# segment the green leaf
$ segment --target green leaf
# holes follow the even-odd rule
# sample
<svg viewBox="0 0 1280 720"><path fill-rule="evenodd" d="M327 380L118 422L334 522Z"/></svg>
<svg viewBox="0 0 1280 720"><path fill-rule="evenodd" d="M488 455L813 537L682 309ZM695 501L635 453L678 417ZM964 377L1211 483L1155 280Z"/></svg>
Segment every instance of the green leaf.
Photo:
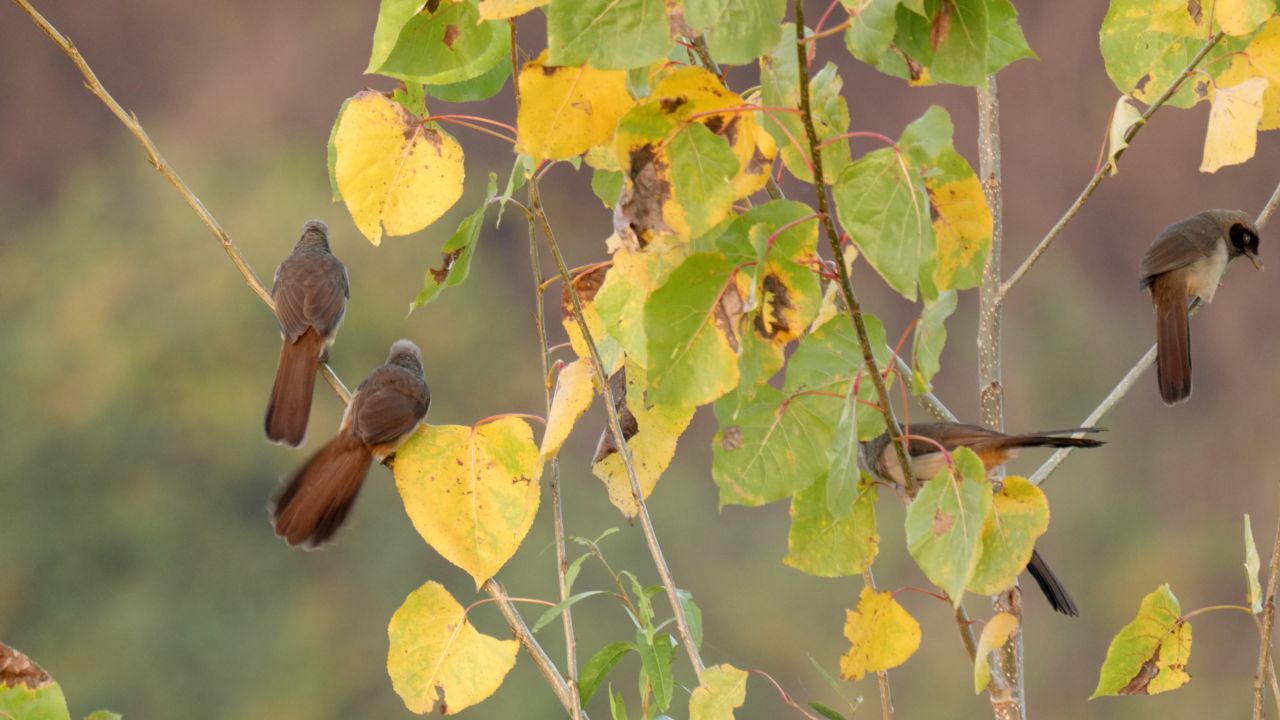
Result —
<svg viewBox="0 0 1280 720"><path fill-rule="evenodd" d="M728 143L701 123L693 123L686 126L672 137L667 146L667 150L676 197L683 209L692 237L698 237L715 225L726 215L735 198L735 189L731 182L738 170L738 161Z"/></svg>
<svg viewBox="0 0 1280 720"><path fill-rule="evenodd" d="M849 502L849 510L841 517L836 517L828 507L826 486L831 477L821 478L793 497L790 510L791 527L788 539L788 553L783 562L789 566L811 575L822 577L839 577L859 574L870 566L878 552L879 539L875 511L877 490L869 477L859 475L855 469L854 499Z"/></svg>
<svg viewBox="0 0 1280 720"><path fill-rule="evenodd" d="M627 720L628 718L624 700L621 692L613 693L610 686L610 706L611 716L613 720Z"/></svg>
<svg viewBox="0 0 1280 720"><path fill-rule="evenodd" d="M666 283L651 294L644 306L644 328L647 339L650 401L656 404L674 407L695 407L714 400L738 385L737 354L739 350L737 322L741 312L742 299L734 282L736 268L724 255L716 253L701 253L690 256L671 274Z"/></svg>
<svg viewBox="0 0 1280 720"><path fill-rule="evenodd" d="M123 716L121 714L106 710L98 710L91 713L85 717L85 720L122 720Z"/></svg>
<svg viewBox="0 0 1280 720"><path fill-rule="evenodd" d="M1179 688L1191 679L1186 669L1191 649L1192 633L1190 624L1182 620L1180 606L1168 584L1164 584L1143 599L1136 617L1113 638L1101 669L1098 684L1090 699L1110 695L1155 694Z"/></svg>
<svg viewBox="0 0 1280 720"><path fill-rule="evenodd" d="M987 0L942 0L938 6L944 20L935 19L935 26L949 27L938 46L931 65L932 78L938 82L976 86L985 84L988 72L987 53L989 37Z"/></svg>
<svg viewBox="0 0 1280 720"><path fill-rule="evenodd" d="M694 31L704 32L711 53L721 63L739 65L751 62L777 43L783 30L781 26L786 10L786 0L685 0L684 7L685 19Z"/></svg>
<svg viewBox="0 0 1280 720"><path fill-rule="evenodd" d="M814 701L809 703L809 707L827 720L846 720L843 715L830 707L819 702Z"/></svg>
<svg viewBox="0 0 1280 720"><path fill-rule="evenodd" d="M855 56L877 67L881 72L908 80L913 84L951 83L973 86L984 85L986 76L994 74L1012 62L1025 57L1034 57L1017 22L1017 14L1009 0L909 0L897 5L891 21L889 3L882 0L874 0L861 14L872 13L863 23L851 25L846 41ZM892 53L883 37L893 28Z"/></svg>
<svg viewBox="0 0 1280 720"><path fill-rule="evenodd" d="M891 148L883 148L864 155L847 168L835 182L834 197L840 223L868 262L892 287L909 300L915 301L921 264L933 256L935 243L928 202L923 185L906 161Z"/></svg>
<svg viewBox="0 0 1280 720"><path fill-rule="evenodd" d="M924 113L906 126L900 136L898 143L899 149L906 153L912 165L921 167L934 164L943 152L952 147L953 142L954 126L948 111L941 106L931 105Z"/></svg>
<svg viewBox="0 0 1280 720"><path fill-rule="evenodd" d="M579 674L578 689L582 705L586 706L601 684L621 659L629 652L639 650L634 644L625 642L615 642L605 646L595 653L582 668Z"/></svg>
<svg viewBox="0 0 1280 720"><path fill-rule="evenodd" d="M926 302L915 328L912 346L913 384L913 392L919 394L929 391L931 387L931 381L940 369L940 356L946 341L945 320L956 310L957 294L953 291L946 291L930 302Z"/></svg>
<svg viewBox="0 0 1280 720"><path fill-rule="evenodd" d="M620 172L594 169L591 181L591 188L596 197L600 199L606 208L612 209L616 203L624 183L624 175Z"/></svg>
<svg viewBox="0 0 1280 720"><path fill-rule="evenodd" d="M343 200L337 179L336 170L337 154L335 141L343 114L353 98L347 98L341 105L332 127L327 146L327 166L333 202L337 203Z"/></svg>
<svg viewBox="0 0 1280 720"><path fill-rule="evenodd" d="M850 14L850 26L845 35L846 45L854 57L869 64L876 64L890 47L897 29L896 15L900 0L842 0L842 4Z"/></svg>
<svg viewBox="0 0 1280 720"><path fill-rule="evenodd" d="M465 218L454 233L441 249L442 258L440 267L428 269L424 276L423 288L410 305L410 312L430 303L447 287L457 286L466 280L483 223L484 214L488 207L487 201ZM491 172L491 184L494 177Z"/></svg>
<svg viewBox="0 0 1280 720"><path fill-rule="evenodd" d="M760 60L762 104L766 106L798 107L800 103L797 58L793 23L783 26L783 39ZM834 64L829 63L812 77L810 83L811 107L816 133L820 143L847 132L850 122L848 107L842 95L843 82ZM807 183L813 183L806 132L800 116L792 113L771 113L762 117L761 123L773 137L780 150L784 165L791 174ZM851 162L848 139L841 139L821 149L825 180L830 184Z"/></svg>
<svg viewBox="0 0 1280 720"><path fill-rule="evenodd" d="M677 588L676 592L678 601L685 616L689 631L695 647L700 648L702 643L703 631L701 609L694 603L691 592Z"/></svg>
<svg viewBox="0 0 1280 720"><path fill-rule="evenodd" d="M446 85L458 83L482 76L510 55L510 36L505 21L481 21L477 5L470 2L441 2L424 8L405 23L398 35L394 45L381 64L368 70L391 77L431 85Z"/></svg>
<svg viewBox="0 0 1280 720"><path fill-rule="evenodd" d="M1120 92L1131 93L1139 100L1150 103L1178 78L1211 33L1203 9L1192 15L1187 0L1113 0L1101 26L1100 43L1106 70ZM1203 98L1195 90L1196 86L1205 84L1204 79L1192 78L1168 102L1175 107L1190 107ZM1212 60L1212 55L1202 65Z"/></svg>
<svg viewBox="0 0 1280 720"><path fill-rule="evenodd" d="M599 69L627 69L649 65L664 59L674 43L669 33L668 21L664 4L650 0L554 0L546 7L549 65L580 65L586 62Z"/></svg>
<svg viewBox="0 0 1280 720"><path fill-rule="evenodd" d="M672 671L672 661L674 653L674 644L668 635L662 634L650 638L642 628L637 633L635 643L641 658L643 674L654 697L655 704L659 710L665 710L670 706L674 689L674 683Z"/></svg>
<svg viewBox="0 0 1280 720"><path fill-rule="evenodd" d="M986 0L988 16L988 28L990 33L987 54L987 73L991 74L1020 59L1038 57L1030 48L1019 24L1017 11L1009 0Z"/></svg>
<svg viewBox="0 0 1280 720"><path fill-rule="evenodd" d="M1047 499L1040 489L1022 476L1007 476L996 494L983 526L979 559L968 584L969 590L982 595L994 595L1008 588L1031 559L1035 541L1048 529L1050 514Z"/></svg>
<svg viewBox="0 0 1280 720"><path fill-rule="evenodd" d="M701 684L692 692L689 703L689 720L733 720L735 708L741 707L745 700L748 673L728 664L705 668L699 679Z"/></svg>
<svg viewBox="0 0 1280 720"><path fill-rule="evenodd" d="M547 609L538 619L531 628L532 632L536 633L557 618L567 609L581 600L596 595L602 594L606 591L597 590L593 591L587 591L573 595Z"/></svg>
<svg viewBox="0 0 1280 720"><path fill-rule="evenodd" d="M846 518L854 509L855 502L859 496L858 487L860 476L858 461L857 397L851 386L842 406L834 434L832 444L827 453L827 466L825 501L827 510L835 520Z"/></svg>
<svg viewBox="0 0 1280 720"><path fill-rule="evenodd" d="M43 681L39 681L37 687L32 688L20 681L13 685L0 684L0 717L10 717L16 720L69 720L69 714L63 693L59 685L46 677Z"/></svg>
<svg viewBox="0 0 1280 720"><path fill-rule="evenodd" d="M374 73L378 71L396 45L399 37L406 23L414 17L422 7L422 0L381 0L377 22L375 28L371 56L365 73Z"/></svg>
<svg viewBox="0 0 1280 720"><path fill-rule="evenodd" d="M753 400L741 404L732 396L721 399L714 407L721 428L713 440L713 478L720 490L720 505L734 504L758 506L790 496L810 486L826 469L826 450L830 445L840 399L814 395L792 396L771 386L761 386ZM820 501L825 507L825 491Z"/></svg>
<svg viewBox="0 0 1280 720"><path fill-rule="evenodd" d="M511 65L500 58L493 66L482 74L471 79L449 84L427 86L427 91L431 96L446 102L459 103L478 101L490 98L498 94L504 88L511 73Z"/></svg>
<svg viewBox="0 0 1280 720"><path fill-rule="evenodd" d="M984 464L971 449L961 447L952 453L954 469L945 469L925 483L907 510L906 529L909 552L930 581L948 593L954 604L958 605L979 560L983 527L993 502L990 483L986 481Z"/></svg>
<svg viewBox="0 0 1280 720"><path fill-rule="evenodd" d="M784 390L794 393L803 391L832 392L845 395L863 367L863 354L853 325L847 316L842 315L824 324L815 332L803 338L788 362ZM882 413L873 405L877 404L875 385L869 378L860 383L859 398L871 404L858 403L856 424L859 440L869 440L886 432ZM890 360L883 324L876 316L863 313L873 354L879 368L887 367ZM825 415L833 427L839 420L840 399L817 396L816 399L825 400ZM886 380L886 388L892 388L895 375L890 375Z"/></svg>
<svg viewBox="0 0 1280 720"><path fill-rule="evenodd" d="M1256 615L1263 611L1262 599L1262 592L1259 580L1260 562L1251 527L1250 515L1244 514L1245 561L1244 566L1246 571L1247 587L1247 598L1251 608Z"/></svg>

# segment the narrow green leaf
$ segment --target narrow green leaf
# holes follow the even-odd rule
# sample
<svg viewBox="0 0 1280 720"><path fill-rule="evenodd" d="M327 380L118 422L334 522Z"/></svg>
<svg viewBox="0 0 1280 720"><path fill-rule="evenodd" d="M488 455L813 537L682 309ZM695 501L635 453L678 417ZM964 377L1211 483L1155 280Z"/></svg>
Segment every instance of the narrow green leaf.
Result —
<svg viewBox="0 0 1280 720"><path fill-rule="evenodd" d="M488 206L487 201L461 222L455 232L441 248L442 257L441 266L437 268L429 268L425 274L423 287L410 306L410 312L431 302L447 287L452 287L460 284L467 279L471 262L483 223L484 214Z"/></svg>
<svg viewBox="0 0 1280 720"><path fill-rule="evenodd" d="M612 693L612 689L610 686L610 706L611 716L613 720L628 720L628 717L623 697L620 691L616 693Z"/></svg>
<svg viewBox="0 0 1280 720"><path fill-rule="evenodd" d="M701 609L694 603L691 592L681 589L677 589L677 598L686 619L695 648L700 648L702 643L703 631Z"/></svg>
<svg viewBox="0 0 1280 720"><path fill-rule="evenodd" d="M913 393L920 394L931 390L931 381L940 369L940 356L946 341L945 320L956 310L957 296L956 291L948 291L940 294L934 301L925 304L915 328L912 346L913 384Z"/></svg>
<svg viewBox="0 0 1280 720"><path fill-rule="evenodd" d="M606 591L594 590L596 591L587 591L573 595L547 609L538 619L532 627L531 631L535 633L539 631L558 617L567 609L581 600L596 595L602 594Z"/></svg>
<svg viewBox="0 0 1280 720"><path fill-rule="evenodd" d="M582 706L586 706L607 676L622 658L629 652L638 650L634 644L625 642L616 642L604 646L593 655L582 668L579 674L578 688Z"/></svg>
<svg viewBox="0 0 1280 720"><path fill-rule="evenodd" d="M674 690L674 681L672 671L672 664L674 644L669 635L661 634L650 639L643 630L637 630L636 643L641 658L643 671L653 695L656 707L660 710L666 710L670 705Z"/></svg>
<svg viewBox="0 0 1280 720"><path fill-rule="evenodd" d="M843 715L830 707L819 702L813 701L809 703L809 707L820 715L828 720L847 720Z"/></svg>

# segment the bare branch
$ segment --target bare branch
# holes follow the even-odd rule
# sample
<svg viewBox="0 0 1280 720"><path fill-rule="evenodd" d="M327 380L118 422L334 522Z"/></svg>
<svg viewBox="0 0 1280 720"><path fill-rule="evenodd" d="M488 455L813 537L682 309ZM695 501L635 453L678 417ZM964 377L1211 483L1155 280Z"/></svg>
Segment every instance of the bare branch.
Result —
<svg viewBox="0 0 1280 720"><path fill-rule="evenodd" d="M517 639L531 658L566 710L572 714L577 707L577 717L587 719L586 713L580 709L577 691L567 683L543 648L538 643L502 585L495 579L490 578L482 587L495 601L501 613Z"/></svg>
<svg viewBox="0 0 1280 720"><path fill-rule="evenodd" d="M1278 519L1269 566L1269 574L1264 598L1260 634L1260 645L1258 661L1254 679L1254 692L1253 715L1254 720L1261 720L1264 716L1264 693L1266 672L1270 665L1271 640L1275 615L1275 600L1277 585L1277 580L1280 575L1280 521Z"/></svg>

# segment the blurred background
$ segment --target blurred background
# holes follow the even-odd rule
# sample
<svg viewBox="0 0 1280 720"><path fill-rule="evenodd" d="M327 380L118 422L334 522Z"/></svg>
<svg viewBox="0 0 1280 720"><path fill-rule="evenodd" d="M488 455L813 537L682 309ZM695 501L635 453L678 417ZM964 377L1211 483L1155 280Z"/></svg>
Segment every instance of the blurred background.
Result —
<svg viewBox="0 0 1280 720"><path fill-rule="evenodd" d="M375 468L352 520L333 547L309 554L288 549L267 526L266 504L283 476L337 426L341 405L319 382L308 449L295 450L264 443L260 422L279 348L274 321L181 198L148 166L138 144L83 86L72 65L14 5L0 4L0 294L0 637L40 662L63 684L75 716L105 706L132 718L409 718L385 674L386 624L406 594L430 578L442 582L465 604L477 598L469 578L437 556L411 528L386 469ZM443 241L482 197L487 172L505 178L514 155L488 136L456 130L467 151L467 195L429 230L373 248L359 236L343 206L330 203L324 145L341 100L384 79L363 76L378 4L44 0L38 7L79 46L115 98L138 115L160 148L268 282L307 218L325 219L350 273L353 300L331 362L350 386L382 360L391 339L410 336L423 347L433 396L431 423L466 423L499 412L543 413L525 229L511 213L500 230L486 227L467 283L409 317L404 313ZM1040 547L1081 605L1079 620L1054 615L1033 588L1026 593L1027 694L1036 718L1182 718L1241 715L1249 705L1257 638L1252 622L1236 612L1198 618L1188 687L1164 696L1087 701L1110 639L1154 587L1169 581L1186 610L1243 599L1242 513L1251 512L1265 566L1280 499L1279 471L1266 454L1280 419L1280 312L1274 274L1240 264L1194 328L1195 395L1175 410L1161 406L1151 374L1107 419L1109 446L1075 455L1046 485L1054 520ZM1255 160L1208 176L1197 171L1208 107L1160 112L1091 201L1009 300L1004 328L1008 428L1026 430L1076 425L1153 341L1152 313L1135 271L1150 238L1171 221L1209 206L1258 211L1280 178L1280 132L1261 137ZM709 470L714 417L701 410L650 504L673 574L703 608L706 660L766 670L798 698L846 708L809 661L836 673L845 608L855 604L861 579L817 580L785 567L787 506L719 509ZM1001 73L1007 271L1015 267L1073 200L1092 172L1117 92L1103 70L1096 39L1106 2L1018 3L1026 36L1042 59L1020 61ZM973 695L970 670L947 607L920 594L901 597L925 628L921 652L891 676L899 718L989 717L987 698ZM931 103L945 104L957 123L957 146L976 165L974 92L958 88L914 89L852 61L836 37L818 55L841 64L854 128L895 135ZM587 466L603 417L598 406L583 420L563 455L568 532L588 537L621 526L603 545L612 563L656 582L640 531L615 512ZM589 174L562 167L544 185L549 214L574 265L602 259L611 217L589 193ZM952 321L937 392L965 420L977 420L974 293L966 293ZM543 507L519 554L498 576L515 596L555 596L549 497ZM563 713L524 654L500 691L462 717L559 717ZM878 582L886 588L928 584L904 553L900 504L882 499ZM599 597L576 606L580 658L633 633L618 605ZM905 329L913 310L863 265L854 276L865 306L884 317L892 338ZM763 681L754 680L741 718L774 718L791 713ZM511 89L466 111L512 122ZM877 715L874 678L843 685L846 698L867 697L859 716ZM612 682L633 697L638 661L633 655L615 671ZM509 635L491 605L470 615L484 632ZM561 630L552 624L539 635L553 657L563 658ZM589 563L575 589L604 588L606 577ZM541 42L541 15L520 24L527 48ZM750 67L728 71L735 89L755 84ZM1013 469L1029 473L1043 457L1029 453ZM684 717L688 690L678 690L672 714ZM969 596L970 612L988 616L985 599ZM607 718L603 691L588 711ZM677 679L694 681L682 657Z"/></svg>

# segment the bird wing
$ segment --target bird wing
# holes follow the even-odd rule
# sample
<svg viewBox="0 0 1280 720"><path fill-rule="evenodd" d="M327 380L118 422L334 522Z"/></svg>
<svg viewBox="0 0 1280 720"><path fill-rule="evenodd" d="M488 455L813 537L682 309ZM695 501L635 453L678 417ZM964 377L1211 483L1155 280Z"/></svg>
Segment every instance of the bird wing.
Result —
<svg viewBox="0 0 1280 720"><path fill-rule="evenodd" d="M1211 256L1222 234L1215 222L1202 214L1188 218L1173 224L1163 230L1146 252L1140 264L1140 275L1143 288L1149 284L1154 276L1189 265L1198 260Z"/></svg>
<svg viewBox="0 0 1280 720"><path fill-rule="evenodd" d="M323 336L329 337L337 328L345 311L345 302L350 293L346 270L342 263L330 253L321 255L289 256L277 271L273 291L277 318L283 335L293 343L310 328L314 328ZM298 263L315 264L302 273Z"/></svg>
<svg viewBox="0 0 1280 720"><path fill-rule="evenodd" d="M403 368L385 365L376 369L362 382L353 398L351 412L352 431L356 438L369 445L377 445L396 442L410 432L426 414L429 403L423 381Z"/></svg>

